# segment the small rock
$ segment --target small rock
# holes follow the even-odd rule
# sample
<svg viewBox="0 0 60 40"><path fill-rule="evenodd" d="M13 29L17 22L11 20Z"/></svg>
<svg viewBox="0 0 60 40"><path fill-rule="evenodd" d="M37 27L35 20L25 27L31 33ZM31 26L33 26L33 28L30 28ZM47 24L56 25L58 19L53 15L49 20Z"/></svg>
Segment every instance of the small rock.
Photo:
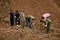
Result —
<svg viewBox="0 0 60 40"><path fill-rule="evenodd" d="M4 21L5 23L9 23L9 18L5 18Z"/></svg>

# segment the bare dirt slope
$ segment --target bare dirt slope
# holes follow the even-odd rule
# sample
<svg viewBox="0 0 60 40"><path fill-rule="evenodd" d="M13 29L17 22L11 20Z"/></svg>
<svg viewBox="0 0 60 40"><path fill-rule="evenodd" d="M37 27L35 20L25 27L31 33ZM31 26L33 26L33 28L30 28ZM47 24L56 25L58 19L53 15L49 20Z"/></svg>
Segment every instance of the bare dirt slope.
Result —
<svg viewBox="0 0 60 40"><path fill-rule="evenodd" d="M0 40L60 40L60 17L59 19L60 13L60 2L59 4L60 0L0 0L0 36ZM51 13L52 17L52 21L50 33L49 34L41 33L39 28L40 26L41 25L36 25L31 29L25 27L24 29L20 28L19 28L18 32L16 28L12 29L10 29L10 27L9 23L6 23L2 20L1 19L5 19L7 16L8 18L9 12L10 9L14 10L14 13L16 10L20 11L18 12L25 11L26 15L29 14L35 16L39 22L39 17L43 14L47 12Z"/></svg>

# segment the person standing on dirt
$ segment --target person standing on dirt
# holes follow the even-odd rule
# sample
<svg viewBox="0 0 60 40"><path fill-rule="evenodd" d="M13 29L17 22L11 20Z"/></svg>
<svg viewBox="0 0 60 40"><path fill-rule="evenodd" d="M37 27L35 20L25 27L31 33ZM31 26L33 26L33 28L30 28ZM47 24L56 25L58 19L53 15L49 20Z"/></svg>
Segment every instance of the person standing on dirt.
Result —
<svg viewBox="0 0 60 40"><path fill-rule="evenodd" d="M18 11L16 11L15 14L15 21L17 26L20 27L20 15Z"/></svg>
<svg viewBox="0 0 60 40"><path fill-rule="evenodd" d="M47 13L43 15L40 21L41 22L43 22L43 24L46 30L46 33L48 33L50 29L51 19L51 15L48 13Z"/></svg>
<svg viewBox="0 0 60 40"><path fill-rule="evenodd" d="M9 14L10 20L11 28L13 28L14 24L14 14L13 9L12 11L11 9Z"/></svg>
<svg viewBox="0 0 60 40"><path fill-rule="evenodd" d="M20 15L21 17L21 23L23 29L25 25L25 12L23 10Z"/></svg>

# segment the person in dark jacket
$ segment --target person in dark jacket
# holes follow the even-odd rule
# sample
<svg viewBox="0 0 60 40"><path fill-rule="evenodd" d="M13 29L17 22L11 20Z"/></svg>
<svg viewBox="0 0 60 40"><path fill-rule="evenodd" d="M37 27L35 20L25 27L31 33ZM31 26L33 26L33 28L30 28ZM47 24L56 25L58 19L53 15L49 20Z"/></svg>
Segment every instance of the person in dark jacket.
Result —
<svg viewBox="0 0 60 40"><path fill-rule="evenodd" d="M10 22L12 28L14 25L14 14L13 10L10 10L9 16L10 18Z"/></svg>
<svg viewBox="0 0 60 40"><path fill-rule="evenodd" d="M17 26L21 25L20 24L20 15L18 11L16 11L15 14L15 21Z"/></svg>

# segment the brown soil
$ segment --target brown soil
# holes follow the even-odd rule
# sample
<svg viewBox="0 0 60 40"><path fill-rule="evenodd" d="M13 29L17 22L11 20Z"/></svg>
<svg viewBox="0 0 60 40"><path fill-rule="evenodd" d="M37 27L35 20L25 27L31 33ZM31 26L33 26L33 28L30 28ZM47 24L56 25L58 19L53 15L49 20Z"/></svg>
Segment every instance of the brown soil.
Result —
<svg viewBox="0 0 60 40"><path fill-rule="evenodd" d="M11 29L10 30L10 26L9 23L5 23L2 21L0 21L0 40L60 40L60 17L59 19L60 15L60 0L0 0L0 18L3 17L1 18L5 18L9 16L9 10L11 9L15 12L16 10L20 11L18 12L25 11L26 15L29 15L27 14L35 16L37 20L38 21L39 21L39 17L41 17L41 15L47 12L49 12L52 16L52 22L50 32L49 34L42 33L39 28L40 27L42 27L40 25L36 25L31 29L30 29L26 27L24 29L20 28L17 30L17 28ZM2 17L2 15L3 15L3 16ZM14 25L14 27L15 27L15 26Z"/></svg>

